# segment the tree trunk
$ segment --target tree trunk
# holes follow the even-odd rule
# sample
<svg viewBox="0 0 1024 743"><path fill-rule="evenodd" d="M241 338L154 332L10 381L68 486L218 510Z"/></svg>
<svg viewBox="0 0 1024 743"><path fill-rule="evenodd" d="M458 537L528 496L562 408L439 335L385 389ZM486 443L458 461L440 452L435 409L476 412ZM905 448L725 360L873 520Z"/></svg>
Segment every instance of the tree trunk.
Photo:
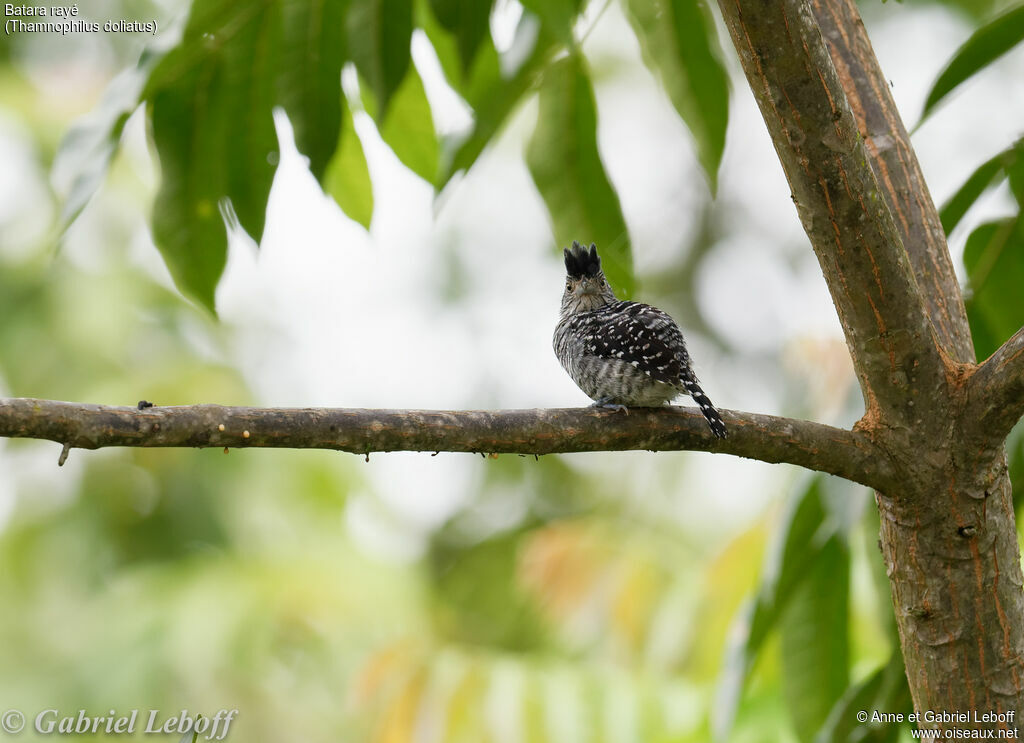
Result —
<svg viewBox="0 0 1024 743"><path fill-rule="evenodd" d="M821 266L843 326L865 402L865 414L857 426L887 457L896 476L875 495L881 518L880 546L886 562L911 693L923 727L1017 730L1024 704L1024 600L1018 543L1003 441L1019 414L1018 400L1001 416L987 400L1018 393L1020 368L996 383L989 367L975 364L966 315L939 219L909 141L852 0L719 0L725 21L785 171L801 219ZM1007 350L999 361L1019 365L1021 353ZM926 711L950 713L927 725Z"/></svg>

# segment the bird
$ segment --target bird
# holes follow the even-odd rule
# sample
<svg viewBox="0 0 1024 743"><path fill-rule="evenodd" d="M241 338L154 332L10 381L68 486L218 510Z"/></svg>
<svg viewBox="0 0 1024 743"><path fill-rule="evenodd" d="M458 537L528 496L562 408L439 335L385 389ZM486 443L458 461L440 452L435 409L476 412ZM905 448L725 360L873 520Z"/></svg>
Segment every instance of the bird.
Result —
<svg viewBox="0 0 1024 743"><path fill-rule="evenodd" d="M725 439L728 434L722 418L702 389L693 370L682 332L673 319L663 311L645 303L618 300L602 269L596 245L592 243L588 250L575 241L563 253L567 276L560 309L559 320L553 335L553 349L560 363L580 389L594 401L594 406L628 411L628 407L658 407L687 393L698 406L714 436Z"/></svg>

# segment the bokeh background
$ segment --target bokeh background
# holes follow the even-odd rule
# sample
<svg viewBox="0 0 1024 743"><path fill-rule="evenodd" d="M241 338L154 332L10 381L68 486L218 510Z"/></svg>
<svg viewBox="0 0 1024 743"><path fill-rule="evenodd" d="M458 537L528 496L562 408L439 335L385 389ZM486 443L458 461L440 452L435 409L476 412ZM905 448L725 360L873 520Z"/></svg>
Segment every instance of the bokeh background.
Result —
<svg viewBox="0 0 1024 743"><path fill-rule="evenodd" d="M896 647L870 492L790 467L696 453L613 453L541 457L404 454L370 455L262 450L75 450L61 469L57 443L0 439L0 707L73 714L158 708L169 714L239 709L233 740L384 741L702 741L730 702L731 637L745 633L744 606L776 585L779 556L812 493L821 529L813 555L840 570L806 589L828 595L821 616L842 618L825 643L804 647L805 665L835 667L808 687L783 668L802 650L772 630L752 653L730 740L808 740L842 693L886 666ZM159 178L141 111L130 118L108 177L74 224L62 231L59 213L69 184L54 156L71 123L95 109L108 83L152 41L142 34L15 34L0 39L0 395L117 404L223 404L417 408L526 408L588 404L550 352L564 273L548 217L522 159L538 108L529 98L471 171L440 193L399 163L364 112L354 119L373 176L374 218L369 232L346 217L310 174L283 113L275 119L282 152L260 247L235 230L214 317L178 294L149 233L148 216ZM725 55L733 82L727 147L714 200L687 131L646 66L618 2L595 3L583 48L596 80L600 150L630 228L639 298L669 310L682 325L706 391L717 405L850 426L863 411L838 322L758 112L727 43ZM1019 49L991 65L915 132L913 140L936 201L942 204L982 162L1020 137L1024 112L1024 54ZM1008 2L860 3L877 53L908 125L916 122L929 86L957 46ZM412 52L442 134L465 127L470 117L447 86L427 39L415 37ZM157 19L164 29L187 14L187 2L93 2L79 9L85 19ZM964 243L975 225L1015 210L1005 184L985 195L950 238L960 276ZM512 0L500 0L491 24L499 46L523 10ZM792 628L809 619L794 609L781 619Z"/></svg>

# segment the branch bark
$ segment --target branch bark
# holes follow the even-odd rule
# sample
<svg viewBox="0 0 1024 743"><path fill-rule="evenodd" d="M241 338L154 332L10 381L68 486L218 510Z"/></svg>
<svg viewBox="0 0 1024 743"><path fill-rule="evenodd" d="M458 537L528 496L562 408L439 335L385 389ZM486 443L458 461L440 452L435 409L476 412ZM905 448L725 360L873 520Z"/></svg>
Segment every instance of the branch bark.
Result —
<svg viewBox="0 0 1024 743"><path fill-rule="evenodd" d="M85 404L25 398L0 399L0 436L45 439L76 448L93 449L112 446L163 447L264 447L339 450L361 455L375 452L410 451L540 454L630 450L671 451L715 451L773 463L789 463L832 474L883 490L892 482L888 460L861 434L808 421L722 410L730 435L723 441L711 435L702 416L695 409L679 407L632 409L626 414L589 408L488 411L459 411L229 407L210 405L138 408Z"/></svg>
<svg viewBox="0 0 1024 743"><path fill-rule="evenodd" d="M945 365L933 340L931 325L908 256L869 161L869 153L814 17L806 1L719 0L719 5L787 177L797 209L823 271L846 336L865 401L867 425L883 420L890 426L910 427L918 415L914 402L940 398L946 391Z"/></svg>
<svg viewBox="0 0 1024 743"><path fill-rule="evenodd" d="M960 288L949 252L943 227L906 129L895 105L889 83L882 71L854 0L811 0L811 5L869 154L869 160L908 256L936 337L949 358L960 363L975 362L974 349Z"/></svg>
<svg viewBox="0 0 1024 743"><path fill-rule="evenodd" d="M967 390L967 396L970 403L969 415L976 420L979 430L994 441L1002 442L1024 414L1024 327L985 361L970 378Z"/></svg>

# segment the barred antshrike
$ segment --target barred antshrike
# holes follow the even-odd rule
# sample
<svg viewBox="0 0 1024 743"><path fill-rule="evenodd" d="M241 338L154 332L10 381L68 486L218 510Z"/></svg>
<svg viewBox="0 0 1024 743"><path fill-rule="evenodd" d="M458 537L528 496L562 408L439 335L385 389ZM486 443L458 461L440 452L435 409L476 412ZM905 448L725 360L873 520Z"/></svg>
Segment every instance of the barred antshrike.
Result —
<svg viewBox="0 0 1024 743"><path fill-rule="evenodd" d="M579 387L600 406L624 409L628 406L651 407L661 405L688 393L698 405L713 434L720 438L726 438L726 428L719 414L702 390L693 371L682 333L670 316L651 305L617 299L606 279L594 243L588 250L574 241L571 249L564 250L567 279L561 303L560 318L553 337L553 346L559 361Z"/></svg>

